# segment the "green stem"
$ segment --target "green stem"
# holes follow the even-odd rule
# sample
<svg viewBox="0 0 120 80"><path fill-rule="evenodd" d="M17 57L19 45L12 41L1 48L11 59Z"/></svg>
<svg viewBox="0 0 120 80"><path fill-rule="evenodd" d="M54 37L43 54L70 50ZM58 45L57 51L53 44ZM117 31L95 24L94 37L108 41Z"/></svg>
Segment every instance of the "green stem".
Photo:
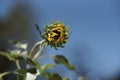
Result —
<svg viewBox="0 0 120 80"><path fill-rule="evenodd" d="M38 52L34 55L33 60L36 60L42 52L44 47L44 45L41 45L39 48Z"/></svg>
<svg viewBox="0 0 120 80"><path fill-rule="evenodd" d="M28 55L29 58L32 58L33 57L33 60L37 59L41 53L42 52L45 41L46 40L42 40L38 42L32 47L32 48L29 54ZM37 47L39 47L40 48L37 53L33 56L33 55L34 52ZM27 70L30 66L28 63L26 66Z"/></svg>
<svg viewBox="0 0 120 80"><path fill-rule="evenodd" d="M15 62L18 69L22 69L21 68L20 64L18 60L15 61Z"/></svg>
<svg viewBox="0 0 120 80"><path fill-rule="evenodd" d="M0 77L2 77L9 74L13 73L15 72L3 72L5 73L0 73Z"/></svg>
<svg viewBox="0 0 120 80"><path fill-rule="evenodd" d="M29 54L28 55L29 58L31 58L34 52L34 50L45 42L45 40L43 40L41 41L36 43L32 48Z"/></svg>

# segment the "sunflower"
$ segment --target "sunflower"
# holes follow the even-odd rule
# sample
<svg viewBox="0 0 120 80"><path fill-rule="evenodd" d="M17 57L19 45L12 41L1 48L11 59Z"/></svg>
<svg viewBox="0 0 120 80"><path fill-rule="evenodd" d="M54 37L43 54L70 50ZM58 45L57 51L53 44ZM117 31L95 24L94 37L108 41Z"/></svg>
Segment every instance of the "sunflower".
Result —
<svg viewBox="0 0 120 80"><path fill-rule="evenodd" d="M48 25L45 25L45 28L43 25L43 30L44 30L42 34L41 35L42 38L45 39L49 46L50 45L51 47L55 47L57 50L57 47L64 47L63 44L65 44L67 41L69 33L68 30L64 25L64 23L60 23L59 21L54 21L49 24L51 25L46 24Z"/></svg>

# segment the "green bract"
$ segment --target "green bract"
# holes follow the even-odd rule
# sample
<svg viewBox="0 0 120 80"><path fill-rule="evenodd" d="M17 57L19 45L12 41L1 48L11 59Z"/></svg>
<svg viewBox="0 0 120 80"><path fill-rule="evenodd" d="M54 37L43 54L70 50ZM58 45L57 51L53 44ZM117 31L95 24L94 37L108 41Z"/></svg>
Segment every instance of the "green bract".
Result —
<svg viewBox="0 0 120 80"><path fill-rule="evenodd" d="M56 50L58 46L59 47L64 47L63 44L65 44L67 41L69 33L68 30L64 25L64 23L60 23L59 21L54 21L49 24L51 25L46 24L48 25L43 26L43 33L41 35L42 38L45 39L49 46L50 44L51 47L55 47Z"/></svg>

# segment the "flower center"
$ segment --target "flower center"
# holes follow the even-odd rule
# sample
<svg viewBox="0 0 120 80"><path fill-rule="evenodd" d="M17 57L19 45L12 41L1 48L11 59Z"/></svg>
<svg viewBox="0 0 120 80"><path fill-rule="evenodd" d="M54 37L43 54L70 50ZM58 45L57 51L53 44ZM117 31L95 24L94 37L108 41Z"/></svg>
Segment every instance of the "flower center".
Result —
<svg viewBox="0 0 120 80"><path fill-rule="evenodd" d="M57 41L60 37L60 32L56 30L52 31L58 35L53 36L54 40Z"/></svg>

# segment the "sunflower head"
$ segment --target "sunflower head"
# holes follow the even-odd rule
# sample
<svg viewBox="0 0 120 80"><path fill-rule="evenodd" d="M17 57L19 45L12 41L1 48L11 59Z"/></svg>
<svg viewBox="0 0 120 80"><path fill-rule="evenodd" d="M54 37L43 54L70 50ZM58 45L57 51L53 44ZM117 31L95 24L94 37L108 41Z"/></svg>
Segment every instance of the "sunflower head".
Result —
<svg viewBox="0 0 120 80"><path fill-rule="evenodd" d="M68 30L64 25L64 23L60 23L59 21L52 21L49 26L48 24L44 26L43 27L43 33L41 35L42 38L45 39L49 46L50 44L51 47L55 47L56 50L58 46L59 47L64 47L63 44L65 44L67 41L69 33Z"/></svg>

